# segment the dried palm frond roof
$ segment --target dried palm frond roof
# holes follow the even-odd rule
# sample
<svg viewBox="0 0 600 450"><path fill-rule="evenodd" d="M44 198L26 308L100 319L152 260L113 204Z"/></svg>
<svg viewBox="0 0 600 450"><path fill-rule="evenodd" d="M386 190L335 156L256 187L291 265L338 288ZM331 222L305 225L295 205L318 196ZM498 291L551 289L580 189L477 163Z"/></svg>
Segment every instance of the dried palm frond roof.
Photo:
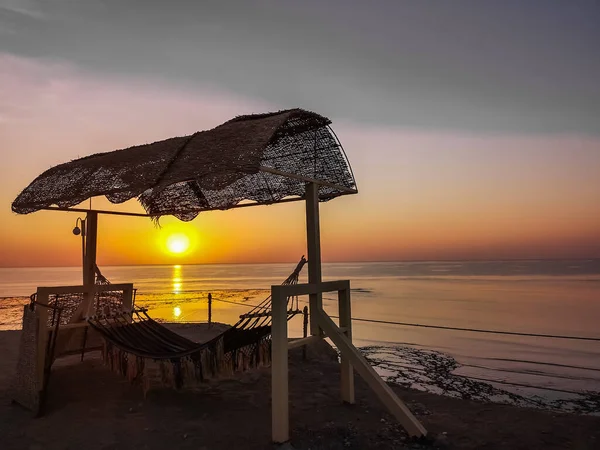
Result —
<svg viewBox="0 0 600 450"><path fill-rule="evenodd" d="M15 213L26 214L55 205L62 207L72 207L92 197L104 195L113 203L120 203L136 197L151 216L173 215L184 221L193 219L200 212L213 209L228 209L246 200L261 204L271 204L290 197L304 197L306 181L319 180L319 200L324 201L346 194L356 192L356 184L349 164L339 142L330 127L331 120L300 108L270 113L239 116L210 130L120 150L88 156L50 168L35 179L13 202L12 209Z"/></svg>

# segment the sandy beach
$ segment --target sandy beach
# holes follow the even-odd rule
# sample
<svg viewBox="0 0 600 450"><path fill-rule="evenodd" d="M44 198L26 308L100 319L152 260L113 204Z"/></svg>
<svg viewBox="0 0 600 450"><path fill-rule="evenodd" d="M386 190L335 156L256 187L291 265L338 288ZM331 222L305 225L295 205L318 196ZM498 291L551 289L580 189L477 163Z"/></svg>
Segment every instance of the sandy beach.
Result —
<svg viewBox="0 0 600 450"><path fill-rule="evenodd" d="M87 354L83 364L75 357L58 361L51 375L46 416L34 420L28 411L11 403L9 388L18 350L19 331L5 331L0 333L0 435L3 449L162 449L166 448L197 449L272 449L270 438L270 371L266 369L247 373L238 378L214 382L199 390L174 391L164 390L150 392L145 399L141 391L105 368L98 353ZM416 448L482 449L600 449L600 417L582 416L455 399L393 386L431 433L427 442L411 441L359 378L356 384L357 405L342 405L339 400L339 370L334 351L326 345L310 347L307 361L302 361L300 349L290 352L290 385L292 444L295 449L371 449ZM201 341L220 329L206 330L205 325L172 325L179 333Z"/></svg>

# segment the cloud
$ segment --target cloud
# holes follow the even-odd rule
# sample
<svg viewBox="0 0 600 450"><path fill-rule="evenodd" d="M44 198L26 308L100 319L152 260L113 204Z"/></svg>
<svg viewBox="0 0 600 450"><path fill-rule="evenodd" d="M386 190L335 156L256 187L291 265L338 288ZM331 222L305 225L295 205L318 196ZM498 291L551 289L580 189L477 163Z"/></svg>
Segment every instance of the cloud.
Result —
<svg viewBox="0 0 600 450"><path fill-rule="evenodd" d="M29 0L0 0L0 13L22 16L26 16L26 17L39 20L47 18L48 16L43 10L40 2Z"/></svg>
<svg viewBox="0 0 600 450"><path fill-rule="evenodd" d="M24 182L32 179L48 167L75 158L98 152L103 152L211 128L238 114L257 112L272 109L273 105L206 86L194 89L177 88L160 82L141 81L123 76L98 76L69 64L50 60L35 60L0 54L0 136L4 160L0 168L0 177L3 181L3 192L16 195Z"/></svg>
<svg viewBox="0 0 600 450"><path fill-rule="evenodd" d="M600 140L576 135L550 136L505 134L501 136L443 130L367 125L334 117L334 128L345 148L357 178L360 195L341 198L323 206L323 240L332 259L381 258L482 257L491 253L483 247L493 244L495 255L530 256L540 255L522 244L535 237L546 246L543 255L556 256L574 255L570 242L581 242L578 255L597 256L600 215L596 206L600 191L596 170L600 165ZM99 73L64 61L49 58L31 59L0 53L0 145L4 162L0 167L0 237L10 236L10 242L0 244L0 255L23 252L19 264L56 264L55 255L48 243L73 226L69 216L62 224L47 222L40 232L39 221L10 213L10 203L22 188L45 169L71 159L211 128L238 114L275 110L285 106L234 93L209 82L188 85L151 78ZM232 240L227 241L230 249L252 240L249 233L281 222L281 209L251 208L238 216L257 220L246 227L246 222L227 219L217 213L199 218L198 227L213 222L215 233L223 227L220 220L229 220ZM301 207L300 217L285 229L296 235L287 242L303 243ZM39 260L38 247L46 245L47 255ZM7 255L0 264L17 264ZM469 250L475 241L484 250ZM138 262L156 262L147 255ZM147 245L141 235L139 245Z"/></svg>
<svg viewBox="0 0 600 450"><path fill-rule="evenodd" d="M17 34L5 36L0 45L6 52L29 57L46 57L68 61L93 72L122 74L140 79L162 79L183 85L217 85L227 91L289 107L299 106L317 110L328 116L376 125L462 130L485 133L553 133L576 132L598 134L600 129L600 92L596 81L600 78L600 64L595 43L600 40L600 9L595 3L555 2L550 6L519 2L459 1L432 5L428 2L377 2L377 7L363 2L294 2L282 0L277 2L165 1L125 2L110 0L99 2L70 2L47 0L44 4L57 20L21 22Z"/></svg>

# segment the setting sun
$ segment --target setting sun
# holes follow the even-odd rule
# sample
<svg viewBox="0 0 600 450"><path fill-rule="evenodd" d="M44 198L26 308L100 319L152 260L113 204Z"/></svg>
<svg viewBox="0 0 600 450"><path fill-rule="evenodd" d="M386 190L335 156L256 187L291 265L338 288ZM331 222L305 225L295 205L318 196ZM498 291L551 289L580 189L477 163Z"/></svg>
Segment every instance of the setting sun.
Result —
<svg viewBox="0 0 600 450"><path fill-rule="evenodd" d="M189 259L197 256L200 242L198 231L193 224L180 222L175 219L166 219L161 225L160 230L156 237L156 245L172 262L178 264L185 263L189 263Z"/></svg>
<svg viewBox="0 0 600 450"><path fill-rule="evenodd" d="M181 233L179 233L170 235L167 239L167 247L170 252L174 254L179 254L185 252L189 247L190 243L189 239L186 235Z"/></svg>

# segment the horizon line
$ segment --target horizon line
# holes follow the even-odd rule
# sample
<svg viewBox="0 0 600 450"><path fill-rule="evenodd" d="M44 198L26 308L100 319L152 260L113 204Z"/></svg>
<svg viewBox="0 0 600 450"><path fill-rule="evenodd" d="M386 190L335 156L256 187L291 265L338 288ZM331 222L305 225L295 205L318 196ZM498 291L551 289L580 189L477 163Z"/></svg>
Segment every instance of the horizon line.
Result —
<svg viewBox="0 0 600 450"><path fill-rule="evenodd" d="M591 261L600 260L600 256L596 257L564 258L508 258L494 259L484 258L462 259L417 259L395 260L348 260L322 261L322 264L364 263L453 263L476 262L523 262L576 261ZM102 267L132 267L155 266L191 266L214 265L263 265L286 264L298 263L296 261L288 261L256 262L208 262L186 263L154 263L132 264L103 264ZM79 265L59 265L53 266L35 265L29 266L0 266L0 269L19 269L54 268L79 268L83 266Z"/></svg>

